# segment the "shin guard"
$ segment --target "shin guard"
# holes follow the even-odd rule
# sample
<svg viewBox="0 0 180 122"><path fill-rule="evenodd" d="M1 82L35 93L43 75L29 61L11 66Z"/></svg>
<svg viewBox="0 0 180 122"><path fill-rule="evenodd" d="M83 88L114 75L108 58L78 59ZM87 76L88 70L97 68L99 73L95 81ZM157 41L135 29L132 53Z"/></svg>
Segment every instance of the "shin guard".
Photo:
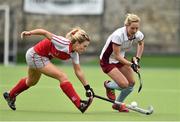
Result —
<svg viewBox="0 0 180 122"><path fill-rule="evenodd" d="M13 98L14 98L19 94L25 90L26 90L30 87L28 85L27 87L26 80L28 78L24 78L22 79L18 82L18 83L9 93L10 97Z"/></svg>
<svg viewBox="0 0 180 122"><path fill-rule="evenodd" d="M72 85L69 81L65 81L67 82L62 82L61 81L60 86L63 91L74 104L78 109L80 106L80 98L76 92Z"/></svg>

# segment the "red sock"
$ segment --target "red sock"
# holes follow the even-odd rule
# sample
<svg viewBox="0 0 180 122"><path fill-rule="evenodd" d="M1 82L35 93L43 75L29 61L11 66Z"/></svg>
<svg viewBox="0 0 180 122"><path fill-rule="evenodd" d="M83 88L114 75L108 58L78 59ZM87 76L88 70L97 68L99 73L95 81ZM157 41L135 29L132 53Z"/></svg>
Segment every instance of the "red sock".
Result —
<svg viewBox="0 0 180 122"><path fill-rule="evenodd" d="M69 81L65 82L61 82L60 85L60 86L63 91L75 105L78 109L80 106L80 98L76 92L72 85Z"/></svg>
<svg viewBox="0 0 180 122"><path fill-rule="evenodd" d="M19 94L25 90L29 88L30 87L26 85L26 79L28 78L24 78L22 79L21 79L15 87L11 90L9 94L11 98L13 98L17 96Z"/></svg>

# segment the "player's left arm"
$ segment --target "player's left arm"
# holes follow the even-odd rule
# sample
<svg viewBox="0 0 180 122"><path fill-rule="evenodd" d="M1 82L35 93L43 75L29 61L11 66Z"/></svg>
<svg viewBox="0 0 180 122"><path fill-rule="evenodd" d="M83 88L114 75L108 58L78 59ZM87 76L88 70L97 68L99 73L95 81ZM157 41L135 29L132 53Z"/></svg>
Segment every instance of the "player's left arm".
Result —
<svg viewBox="0 0 180 122"><path fill-rule="evenodd" d="M93 90L88 83L88 82L85 78L84 72L81 70L81 68L80 64L76 64L75 62L72 62L73 64L74 71L76 75L83 85L86 91L86 96L89 97L93 96L94 94Z"/></svg>
<svg viewBox="0 0 180 122"><path fill-rule="evenodd" d="M84 86L88 85L88 83L85 78L83 71L82 72L80 64L77 64L73 62L73 65L74 71L76 75L83 85Z"/></svg>
<svg viewBox="0 0 180 122"><path fill-rule="evenodd" d="M139 69L140 67L139 63L144 50L144 40L142 40L138 42L137 47L136 56L132 58L132 63L137 64Z"/></svg>
<svg viewBox="0 0 180 122"><path fill-rule="evenodd" d="M132 67L135 72L138 72L140 68L140 67L139 63L144 50L144 40L142 40L138 42L137 47L136 56L133 57L131 61L133 64L131 67Z"/></svg>
<svg viewBox="0 0 180 122"><path fill-rule="evenodd" d="M142 40L138 42L137 47L136 57L140 59L138 60L140 60L144 50L144 40Z"/></svg>

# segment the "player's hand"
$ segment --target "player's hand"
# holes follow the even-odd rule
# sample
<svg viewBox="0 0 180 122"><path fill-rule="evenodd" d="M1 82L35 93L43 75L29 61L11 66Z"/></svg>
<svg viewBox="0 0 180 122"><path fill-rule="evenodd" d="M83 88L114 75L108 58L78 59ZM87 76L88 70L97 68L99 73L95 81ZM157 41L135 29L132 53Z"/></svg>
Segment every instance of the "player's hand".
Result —
<svg viewBox="0 0 180 122"><path fill-rule="evenodd" d="M134 63L132 63L131 67L133 70L133 71L137 73L139 70L140 66Z"/></svg>
<svg viewBox="0 0 180 122"><path fill-rule="evenodd" d="M133 57L131 61L131 62L136 64L139 65L140 59L139 57Z"/></svg>
<svg viewBox="0 0 180 122"><path fill-rule="evenodd" d="M90 85L88 85L84 86L84 87L86 91L86 97L93 97L94 96L94 92L92 88L91 89Z"/></svg>
<svg viewBox="0 0 180 122"><path fill-rule="evenodd" d="M140 58L136 57L133 57L131 61L132 63L132 65L131 66L134 71L134 72L138 72L140 68L139 61L140 63Z"/></svg>
<svg viewBox="0 0 180 122"><path fill-rule="evenodd" d="M29 31L23 31L21 34L21 39L22 39L26 36L30 36L32 33Z"/></svg>

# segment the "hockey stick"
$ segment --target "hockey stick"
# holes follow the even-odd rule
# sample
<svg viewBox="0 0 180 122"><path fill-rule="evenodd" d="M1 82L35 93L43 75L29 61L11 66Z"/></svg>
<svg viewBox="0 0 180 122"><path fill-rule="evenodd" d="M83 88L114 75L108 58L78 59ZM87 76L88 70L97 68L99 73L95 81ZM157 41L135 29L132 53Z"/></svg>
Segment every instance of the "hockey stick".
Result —
<svg viewBox="0 0 180 122"><path fill-rule="evenodd" d="M137 71L136 74L137 72L140 84L138 91L138 94L140 92L142 88L143 82L141 78L140 72Z"/></svg>
<svg viewBox="0 0 180 122"><path fill-rule="evenodd" d="M134 72L138 73L137 74L139 79L140 85L138 91L138 93L141 91L143 82L142 83L140 72L137 70L139 69L135 70L133 68ZM138 67L137 68L140 68L139 64L137 60L133 60L132 58L132 63L136 64Z"/></svg>
<svg viewBox="0 0 180 122"><path fill-rule="evenodd" d="M148 109L143 109L136 106L137 107L127 104L126 105L127 108L136 112L138 112L144 114L149 115L153 113L153 107L151 106L148 107ZM111 100L100 96L99 95L95 95L94 93L94 97L97 98L110 102L114 104L118 104L119 105L123 104L123 103L116 101Z"/></svg>

